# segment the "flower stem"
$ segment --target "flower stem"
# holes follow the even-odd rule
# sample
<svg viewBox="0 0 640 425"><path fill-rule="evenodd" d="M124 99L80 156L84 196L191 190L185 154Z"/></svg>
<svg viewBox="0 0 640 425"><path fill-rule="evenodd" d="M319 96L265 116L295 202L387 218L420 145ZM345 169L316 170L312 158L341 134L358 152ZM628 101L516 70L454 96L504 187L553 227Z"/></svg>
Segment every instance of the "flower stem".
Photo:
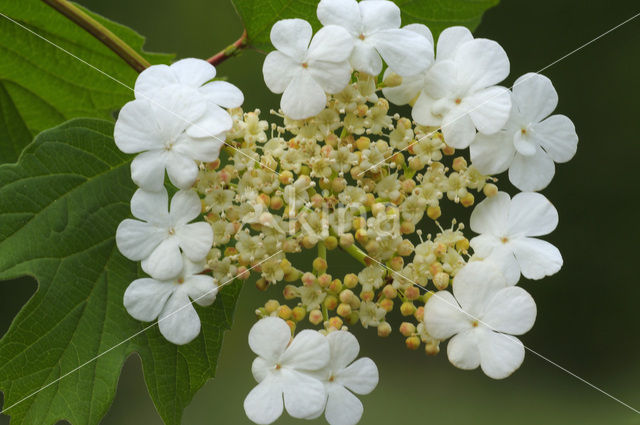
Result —
<svg viewBox="0 0 640 425"><path fill-rule="evenodd" d="M367 267L368 263L364 260L369 256L359 248L358 248L355 243L345 248L344 246L340 245L341 249L346 252L359 262ZM334 236L338 237L336 233L332 230L330 230L330 234Z"/></svg>
<svg viewBox="0 0 640 425"><path fill-rule="evenodd" d="M125 42L93 18L72 3L66 0L42 0L47 4L76 24L91 34L119 56L137 72L141 72L145 69L150 66L150 63Z"/></svg>
<svg viewBox="0 0 640 425"><path fill-rule="evenodd" d="M325 242L320 241L317 245L318 249L318 257L319 257L326 260L326 247L324 243Z"/></svg>
<svg viewBox="0 0 640 425"><path fill-rule="evenodd" d="M243 49L247 47L247 33L245 29L240 38L233 43L211 57L207 61L215 66L221 63L227 59L236 55Z"/></svg>

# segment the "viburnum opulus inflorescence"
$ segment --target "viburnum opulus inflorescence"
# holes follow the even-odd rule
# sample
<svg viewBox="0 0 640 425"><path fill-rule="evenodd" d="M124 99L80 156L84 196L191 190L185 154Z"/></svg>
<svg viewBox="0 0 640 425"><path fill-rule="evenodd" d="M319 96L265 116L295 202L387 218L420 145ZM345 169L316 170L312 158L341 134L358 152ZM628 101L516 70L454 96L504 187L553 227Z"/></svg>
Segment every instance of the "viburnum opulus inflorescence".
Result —
<svg viewBox="0 0 640 425"><path fill-rule="evenodd" d="M442 32L435 47L428 27L416 23L401 27L399 7L389 1L321 0L317 12L323 27L313 35L311 25L298 18L275 23L270 34L275 50L266 56L263 71L267 87L282 95L281 108L265 115L258 109L243 111L241 92L231 84L214 80L215 68L203 60L185 59L168 66L152 66L141 74L136 85L136 98L121 110L115 132L116 143L124 152L140 154L132 162L132 179L140 188L130 203L135 220L126 219L118 229L117 242L122 254L141 263L149 278L135 280L126 292L123 304L132 316L144 321L159 320L161 333L172 343L185 344L197 337L201 323L191 301L207 306L229 281L257 276L256 286L275 295L256 311L259 320L249 334L249 345L257 356L252 368L257 384L245 401L246 414L256 423L273 423L285 409L293 417L308 419L324 415L331 425L355 425L364 411L356 394L368 394L378 383L378 370L370 358L356 360L360 348L350 327L376 328L382 338L397 329L405 338L407 348L438 354L441 341L451 338L446 352L453 365L465 369L480 368L496 380L512 374L524 360L524 346L515 336L527 332L535 321L536 307L531 295L516 285L522 276L536 280L558 272L563 260L556 247L539 238L556 229L558 212L543 195L530 191L511 196L497 188L495 174L509 170L509 180L522 191L542 190L552 179L556 163L569 161L577 149L577 136L569 118L552 114L558 96L548 78L531 72L517 79L512 91L498 85L509 75L509 58L497 42L474 38L465 27L451 27ZM345 275L334 275L326 251L341 249L355 259L353 270ZM458 204L471 209L470 230L458 219L443 227L438 221L449 206ZM292 255L303 250L318 251L312 264L298 264ZM175 189L169 210L164 170ZM391 104L412 106L410 117L394 110ZM404 318L402 323L390 323L389 313L397 309Z"/></svg>

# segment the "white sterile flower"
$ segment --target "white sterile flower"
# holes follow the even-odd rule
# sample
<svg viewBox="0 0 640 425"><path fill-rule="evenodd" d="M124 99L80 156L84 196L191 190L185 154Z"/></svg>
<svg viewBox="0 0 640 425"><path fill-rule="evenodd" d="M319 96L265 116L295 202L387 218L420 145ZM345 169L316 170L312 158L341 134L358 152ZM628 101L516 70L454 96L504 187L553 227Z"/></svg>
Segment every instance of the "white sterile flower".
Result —
<svg viewBox="0 0 640 425"><path fill-rule="evenodd" d="M428 333L436 339L443 340L453 336L447 347L447 354L451 363L458 368L470 370L480 366L486 375L495 379L502 379L513 373L522 363L525 354L523 344L516 338L510 335L520 335L526 333L533 326L536 316L536 306L532 297L522 288L508 285L501 273L491 265L485 262L471 262L458 272L453 282L453 295L447 291L440 291L431 296L425 306L424 321Z"/></svg>
<svg viewBox="0 0 640 425"><path fill-rule="evenodd" d="M563 115L550 115L558 104L558 95L551 82L547 77L534 73L529 73L518 78L514 84L511 96L513 106L510 117L503 130L492 135L478 134L470 149L471 160L476 168L483 174L497 174L509 169L509 179L519 189L525 191L536 191L545 188L551 181L555 173L554 161L560 163L568 162L576 154L578 139L574 126L569 118Z"/></svg>
<svg viewBox="0 0 640 425"><path fill-rule="evenodd" d="M340 92L350 81L351 69L347 60L353 48L353 40L344 28L333 25L326 26L318 31L312 39L312 26L306 21L299 19L287 19L276 22L271 30L271 41L277 50L268 54L263 65L263 73L266 85L275 93L283 93L281 100L281 107L285 115L293 119L302 119L316 115L324 109L327 101L326 93L334 94Z"/></svg>
<svg viewBox="0 0 640 425"><path fill-rule="evenodd" d="M426 69L433 61L433 42L419 32L404 28L400 28L401 22L401 11L395 3L386 0L356 2L355 0L323 0L318 4L317 15L322 25L338 25L348 30L355 44L350 57L351 64L355 70L371 75L376 76L382 71L382 58L393 71L400 75L406 76L418 74Z"/></svg>
<svg viewBox="0 0 640 425"><path fill-rule="evenodd" d="M283 411L283 404L290 416L297 418L306 418L318 416L325 406L326 393L323 383L309 374L327 367L330 356L329 343L324 335L312 330L303 330L291 341L291 330L284 320L273 317L267 317L257 322L249 332L249 344L253 352L259 356L253 361L252 370L254 377L259 384L249 393L244 402L244 408L249 419L258 424L270 424L280 417Z"/></svg>
<svg viewBox="0 0 640 425"><path fill-rule="evenodd" d="M215 135L231 130L233 123L231 117L224 108L235 108L242 105L244 98L242 92L236 86L224 81L212 81L216 74L216 68L205 60L193 58L186 58L176 62L169 66L165 65L153 65L144 70L138 77L135 84L135 95L137 99L143 99L152 100L158 90L170 87L174 90L183 90L187 92L192 102L200 102L205 103L207 107L205 116L189 132L192 136L201 137Z"/></svg>
<svg viewBox="0 0 640 425"><path fill-rule="evenodd" d="M358 355L360 347L356 337L347 331L332 331L326 337L329 343L331 356L328 366L321 373L321 378L324 382L327 394L327 401L325 411L325 417L330 425L356 425L360 420L363 413L363 406L361 402L354 394L365 395L373 391L377 385L379 378L378 370L374 362L369 358L362 358L355 360Z"/></svg>
<svg viewBox="0 0 640 425"><path fill-rule="evenodd" d="M494 85L502 81L509 73L509 61L503 48L495 41L484 39L476 39L462 42L455 49L451 57L443 60L438 60L429 70L425 78L425 86L413 106L412 115L415 121L422 125L441 127L446 143L455 148L466 148L474 140L477 130L482 133L491 134L499 131L507 121L511 107L511 99L508 89Z"/></svg>
<svg viewBox="0 0 640 425"><path fill-rule="evenodd" d="M114 140L119 149L127 154L139 153L131 163L131 177L135 184L147 190L158 191L163 187L165 168L171 182L178 188L185 189L192 186L198 175L198 166L196 161L215 161L225 138L215 136L218 124L214 121L198 121L201 117L206 116L206 103L194 102L188 91L169 87L154 93L153 100L141 99L128 102L120 111L114 130ZM192 131L196 124L199 129Z"/></svg>
<svg viewBox="0 0 640 425"><path fill-rule="evenodd" d="M126 219L121 222L116 231L116 242L121 254L134 261L142 261L141 265L143 270L154 278L160 280L172 279L179 274L183 267L183 258L180 251L191 261L198 262L204 259L212 246L213 232L210 225L205 222L189 223L201 213L201 202L195 191L179 191L172 198L169 212L167 212L168 196L164 188L157 192L150 192L140 189L135 192L131 200L131 213L140 220Z"/></svg>
<svg viewBox="0 0 640 425"><path fill-rule="evenodd" d="M564 261L558 249L548 242L535 238L552 232L558 224L558 213L554 206L543 195L532 192L519 193L511 199L506 192L498 192L495 196L485 199L474 208L470 220L470 228L481 235L472 238L470 243L476 255L493 263L500 269L510 284L516 284L521 274L530 279L540 279L559 271Z"/></svg>
<svg viewBox="0 0 640 425"><path fill-rule="evenodd" d="M425 87L425 79L430 69L429 67L426 71L409 77L402 77L402 82L399 86L383 88L383 94L389 101L397 105L413 104ZM473 40L473 36L469 30L465 27L460 26L448 27L439 35L436 50L435 62L451 59L459 46L463 43L467 41ZM429 40L433 45L433 37L430 31L425 25L419 24L411 24L403 28L420 33ZM385 71L384 78L388 77L394 72L389 68Z"/></svg>
<svg viewBox="0 0 640 425"><path fill-rule="evenodd" d="M203 271L205 267L204 262L194 263L185 258L183 269L176 278L168 280L158 280L150 278L143 278L133 281L126 290L124 296L124 305L131 316L138 320L149 322L158 319L159 330L168 341L178 345L187 344L197 337L200 332L201 324L199 317L190 299L202 306L210 306L214 301L217 294L217 288L211 276L197 274Z"/></svg>

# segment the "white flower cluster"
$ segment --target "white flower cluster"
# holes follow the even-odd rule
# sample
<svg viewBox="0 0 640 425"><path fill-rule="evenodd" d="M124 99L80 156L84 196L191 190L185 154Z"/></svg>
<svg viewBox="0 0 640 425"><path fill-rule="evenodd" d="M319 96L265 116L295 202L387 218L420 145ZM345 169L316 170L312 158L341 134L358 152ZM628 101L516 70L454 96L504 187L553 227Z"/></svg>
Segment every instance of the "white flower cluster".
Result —
<svg viewBox="0 0 640 425"><path fill-rule="evenodd" d="M363 405L354 394L369 394L378 384L378 369L370 358L356 359L360 349L356 338L345 330L335 330L325 334L312 330L302 330L292 340L291 329L283 319L268 317L256 322L249 334L249 346L258 357L253 361L252 372L258 384L246 397L244 405L247 416L257 424L270 424L280 417L284 407L293 418L312 419L324 415L330 425L352 425L359 421L363 412Z"/></svg>
<svg viewBox="0 0 640 425"><path fill-rule="evenodd" d="M239 107L244 100L240 90L227 82L212 81L216 74L215 68L206 61L191 58L178 61L170 66L160 65L151 66L140 74L135 85L135 100L129 102L121 109L115 126L114 137L117 147L124 152L137 154L131 165L131 179L140 187L131 198L131 212L136 219L125 219L116 230L116 241L120 252L129 259L141 262L142 269L152 277L138 279L131 283L124 295L124 306L134 318L144 321L158 320L160 332L174 344L187 344L199 334L201 323L191 301L203 306L212 305L218 290L213 277L201 274L206 266L205 260L213 243L213 231L205 221L190 223L201 215L202 205L197 193L191 189L197 178L201 161L209 162L217 159L227 131L231 129L233 122L231 117L223 107ZM180 190L172 197L168 212L168 194L165 188L165 169L171 183Z"/></svg>
<svg viewBox="0 0 640 425"><path fill-rule="evenodd" d="M445 339L449 361L461 369L480 369L497 380L512 374L524 360L524 347L517 337L532 328L537 313L534 299L518 285L521 277L536 280L559 272L563 261L557 248L538 237L551 233L558 225L558 212L539 191L550 183L557 163L566 162L575 155L578 140L572 122L563 115L551 115L559 99L549 79L533 72L517 79L511 90L498 85L509 75L509 58L497 42L474 38L465 27L451 27L440 33L436 47L428 27L420 24L401 26L399 7L387 0L321 0L316 12L323 27L314 34L309 23L299 19L280 20L272 27L271 40L276 50L267 55L262 71L269 89L282 94L280 111L272 111L279 123L269 123L258 110L243 112L241 91L226 82L214 81L215 69L205 61L189 59L143 71L136 83L136 99L122 108L115 129L116 144L125 152L138 154L131 167L132 180L141 187L130 202L134 218L123 221L115 235L119 250L152 277L134 281L125 293L124 305L132 316L146 322L158 318L161 332L169 341L183 345L199 335L200 322L191 300L205 306L213 302L220 282L248 279L252 271L259 274L255 286L264 291L285 281L282 303L272 298L255 311L260 319L250 332L249 345L258 356L251 369L258 384L245 399L245 412L254 423L271 424L286 410L292 417L310 419L324 414L331 425L355 425L364 411L356 395L371 392L378 382L378 370L370 359L355 360L360 346L347 328L359 324L385 338L393 331L388 314L397 308L405 320L397 327L410 350L423 346L426 353L434 356ZM464 224L454 219L448 229L438 223L446 201L472 209L469 228L478 235L466 238ZM358 261L361 267L343 276L330 275L327 252L338 248ZM509 180L522 192L513 196L498 190L496 174L508 171ZM301 266L293 254L315 248L319 254L310 267ZM410 118L391 112L391 104L412 106ZM164 171L178 190L169 203ZM305 320L322 330L299 330Z"/></svg>

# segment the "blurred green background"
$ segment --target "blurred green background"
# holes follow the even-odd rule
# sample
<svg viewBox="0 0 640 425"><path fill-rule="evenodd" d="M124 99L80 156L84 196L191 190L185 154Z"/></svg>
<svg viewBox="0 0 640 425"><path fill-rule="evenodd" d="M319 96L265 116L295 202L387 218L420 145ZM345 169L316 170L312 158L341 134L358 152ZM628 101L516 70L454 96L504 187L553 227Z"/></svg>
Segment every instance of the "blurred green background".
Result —
<svg viewBox="0 0 640 425"><path fill-rule="evenodd" d="M640 90L640 17L545 70L560 94L558 111L574 120L580 139L578 154L570 163L559 166L553 183L544 192L560 210L560 226L548 239L561 249L566 263L560 273L540 282L521 283L536 298L539 313L535 328L522 338L525 345L632 406L640 409L640 280L636 271L639 233L638 216L638 181ZM415 423L468 424L640 424L640 416L529 351L521 369L504 381L492 381L479 371L463 372L449 365L444 351L436 358L426 357L422 351L409 352L398 334L382 340L371 330L357 332L362 346L361 355L373 357L380 369L381 381L373 394L361 398L366 406L362 424ZM526 72L539 70L639 12L638 0L614 1L554 0L521 1L506 0L486 14L476 34L499 41L510 56L512 70L507 85ZM146 50L178 53L178 57L207 57L235 40L243 29L228 0L135 0L80 0L82 4L147 36ZM254 319L253 310L276 292L260 293L247 283L238 304L234 329L228 333L219 361L217 376L198 393L185 412L183 424L248 424L242 408L243 400L254 384L249 368L253 358L245 339ZM145 389L139 360L135 355L126 362L114 404L102 424L107 425L162 424ZM218 71L245 92L245 109L260 107L264 110L277 106L278 98L268 92L261 78L262 54L250 50L220 66ZM33 281L0 282L0 335L5 332L13 316L36 288ZM335 275L352 271L353 263L329 262ZM300 423L283 415L279 424ZM0 417L0 425L8 424L7 417Z"/></svg>

